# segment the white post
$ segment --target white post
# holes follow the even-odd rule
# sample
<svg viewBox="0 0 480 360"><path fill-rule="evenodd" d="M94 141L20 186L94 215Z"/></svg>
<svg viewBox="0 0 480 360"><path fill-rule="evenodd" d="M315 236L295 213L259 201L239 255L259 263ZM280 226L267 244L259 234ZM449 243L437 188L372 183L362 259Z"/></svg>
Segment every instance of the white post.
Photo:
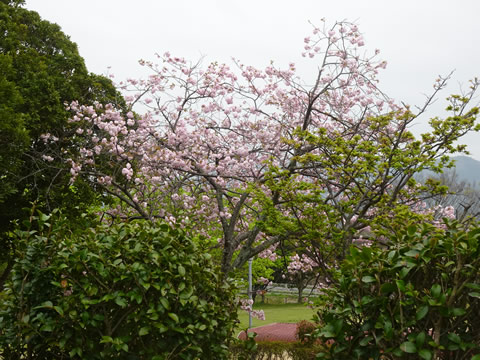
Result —
<svg viewBox="0 0 480 360"><path fill-rule="evenodd" d="M253 298L252 289L252 266L253 258L250 258L248 261L248 267L249 265L248 272L248 295L250 300L254 299ZM253 327L252 326L252 319L251 312L249 312L249 328Z"/></svg>

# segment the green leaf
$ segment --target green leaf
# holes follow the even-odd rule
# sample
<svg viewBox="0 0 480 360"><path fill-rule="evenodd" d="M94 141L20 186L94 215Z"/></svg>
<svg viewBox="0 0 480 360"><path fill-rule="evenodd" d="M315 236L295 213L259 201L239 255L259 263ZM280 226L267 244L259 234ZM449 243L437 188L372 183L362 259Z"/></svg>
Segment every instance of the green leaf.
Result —
<svg viewBox="0 0 480 360"><path fill-rule="evenodd" d="M431 288L431 293L433 297L438 298L440 296L441 290L441 286L438 284L434 284Z"/></svg>
<svg viewBox="0 0 480 360"><path fill-rule="evenodd" d="M415 257L419 256L420 252L417 250L412 249L412 250L407 251L405 254L405 256L411 257Z"/></svg>
<svg viewBox="0 0 480 360"><path fill-rule="evenodd" d="M405 278L405 276L409 273L412 268L410 267L404 267L400 270L399 275L401 279Z"/></svg>
<svg viewBox="0 0 480 360"><path fill-rule="evenodd" d="M429 309L428 305L426 305L418 309L417 314L416 312L416 317L417 321L423 319L427 314Z"/></svg>
<svg viewBox="0 0 480 360"><path fill-rule="evenodd" d="M452 314L455 316L461 316L466 314L466 310L462 308L455 308L452 310Z"/></svg>
<svg viewBox="0 0 480 360"><path fill-rule="evenodd" d="M162 297L161 299L160 297L160 301L164 309L169 310L170 308L169 303L167 299Z"/></svg>
<svg viewBox="0 0 480 360"><path fill-rule="evenodd" d="M361 304L364 305L368 304L373 301L374 301L374 298L372 296L366 295L367 296L363 296L361 300Z"/></svg>
<svg viewBox="0 0 480 360"><path fill-rule="evenodd" d="M466 287L470 288L474 290L480 290L480 285L478 284L472 283L468 283L467 282Z"/></svg>
<svg viewBox="0 0 480 360"><path fill-rule="evenodd" d="M474 356L470 359L473 360L480 360L480 354L478 354Z"/></svg>
<svg viewBox="0 0 480 360"><path fill-rule="evenodd" d="M426 336L425 332L421 332L416 336L415 340L416 346L420 348L422 347L425 341Z"/></svg>
<svg viewBox="0 0 480 360"><path fill-rule="evenodd" d="M386 338L389 339L392 337L393 333L392 327L392 323L390 321L386 320L383 324L384 333Z"/></svg>
<svg viewBox="0 0 480 360"><path fill-rule="evenodd" d="M402 350L398 349L400 348L395 348L392 352L392 354L396 356L397 357L401 357L403 354Z"/></svg>
<svg viewBox="0 0 480 360"><path fill-rule="evenodd" d="M431 360L433 355L431 351L426 349L420 349L418 353L421 358L427 360Z"/></svg>
<svg viewBox="0 0 480 360"><path fill-rule="evenodd" d="M53 308L62 316L64 315L63 309L62 308L58 306L54 306Z"/></svg>
<svg viewBox="0 0 480 360"><path fill-rule="evenodd" d="M178 271L179 275L184 276L186 272L185 268L181 265L178 266Z"/></svg>
<svg viewBox="0 0 480 360"><path fill-rule="evenodd" d="M409 236L411 236L415 235L415 234L417 230L416 226L412 225L411 225L407 228L407 232Z"/></svg>
<svg viewBox="0 0 480 360"><path fill-rule="evenodd" d="M377 280L374 277L370 276L363 276L362 278L362 282L367 283L375 282Z"/></svg>
<svg viewBox="0 0 480 360"><path fill-rule="evenodd" d="M153 325L158 329L160 333L164 333L164 332L168 331L169 328L162 324L156 323Z"/></svg>
<svg viewBox="0 0 480 360"><path fill-rule="evenodd" d="M121 307L123 308L127 306L127 302L124 298L120 297L116 297L115 299L115 303Z"/></svg>
<svg viewBox="0 0 480 360"><path fill-rule="evenodd" d="M53 303L50 301L45 301L45 302L40 305L41 306L35 307L38 308L53 308Z"/></svg>
<svg viewBox="0 0 480 360"><path fill-rule="evenodd" d="M139 331L139 336L143 336L148 334L150 329L150 327L142 327Z"/></svg>
<svg viewBox="0 0 480 360"><path fill-rule="evenodd" d="M40 329L40 331L51 332L52 332L54 328L52 324L47 324L43 325Z"/></svg>
<svg viewBox="0 0 480 360"><path fill-rule="evenodd" d="M373 337L372 336L368 336L368 337L362 339L359 343L361 346L365 346L369 344L368 343L372 340L373 340Z"/></svg>
<svg viewBox="0 0 480 360"><path fill-rule="evenodd" d="M461 343L461 339L457 334L453 333L449 333L447 337L448 337L449 340L457 344L460 344Z"/></svg>
<svg viewBox="0 0 480 360"><path fill-rule="evenodd" d="M400 291L404 292L406 290L404 281L402 280L397 280L396 283L397 286Z"/></svg>
<svg viewBox="0 0 480 360"><path fill-rule="evenodd" d="M82 354L82 349L79 347L75 347L77 348L73 348L69 353L70 357L72 358L76 355L77 355L81 356Z"/></svg>
<svg viewBox="0 0 480 360"><path fill-rule="evenodd" d="M400 345L400 349L404 352L409 353L416 353L417 351L416 345L412 342L409 341L405 342Z"/></svg>
<svg viewBox="0 0 480 360"><path fill-rule="evenodd" d="M380 288L382 294L388 294L394 292L396 289L394 284L390 283L384 283L386 284L382 284Z"/></svg>
<svg viewBox="0 0 480 360"><path fill-rule="evenodd" d="M447 347L447 349L451 351L455 351L459 349L460 348L458 344L454 344L450 343Z"/></svg>
<svg viewBox="0 0 480 360"><path fill-rule="evenodd" d="M320 336L327 338L334 338L336 336L334 332L332 331L334 330L328 329L324 329L320 332Z"/></svg>
<svg viewBox="0 0 480 360"><path fill-rule="evenodd" d="M109 336L102 336L102 338L100 342L101 343L111 343L113 340L113 338Z"/></svg>
<svg viewBox="0 0 480 360"><path fill-rule="evenodd" d="M174 313L168 313L168 316L173 320L176 322L179 322L179 320L178 316Z"/></svg>
<svg viewBox="0 0 480 360"><path fill-rule="evenodd" d="M469 295L469 296L477 298L480 298L480 293L478 292L471 292L467 294Z"/></svg>
<svg viewBox="0 0 480 360"><path fill-rule="evenodd" d="M329 323L322 328L321 331L320 336L322 336L328 338L332 338L336 336L336 329L335 322L336 321Z"/></svg>
<svg viewBox="0 0 480 360"><path fill-rule="evenodd" d="M135 252L139 252L142 248L142 244L140 243L136 243L136 244L133 250Z"/></svg>
<svg viewBox="0 0 480 360"><path fill-rule="evenodd" d="M341 331L343 326L343 322L345 322L341 319L338 319L333 322L333 327L336 335L338 335Z"/></svg>

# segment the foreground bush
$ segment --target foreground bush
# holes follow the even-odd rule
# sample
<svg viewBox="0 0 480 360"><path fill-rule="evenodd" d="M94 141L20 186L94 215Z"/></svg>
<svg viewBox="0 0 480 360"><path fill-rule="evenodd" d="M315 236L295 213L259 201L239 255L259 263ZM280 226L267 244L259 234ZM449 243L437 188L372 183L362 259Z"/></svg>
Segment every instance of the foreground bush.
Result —
<svg viewBox="0 0 480 360"><path fill-rule="evenodd" d="M324 349L322 346L310 344L306 345L299 342L276 342L267 341L263 342L258 342L253 346L241 342L231 345L230 350L230 360L282 360L286 359L295 360L311 360L316 359L316 354Z"/></svg>
<svg viewBox="0 0 480 360"><path fill-rule="evenodd" d="M61 219L42 215L31 221L29 230L16 232L21 245L7 293L8 297L0 313L0 345L5 359L197 359L221 359L226 357L227 342L231 339L236 313L233 304L233 292L231 287L223 282L214 269L208 255L200 253L192 242L183 233L164 224L153 226L147 223L121 224L112 227L98 226L77 234L70 230L68 224Z"/></svg>
<svg viewBox="0 0 480 360"><path fill-rule="evenodd" d="M290 342L276 341L256 341L256 332L248 332L246 340L238 340L230 345L230 359L235 360L282 360L286 359L295 360L303 360L316 359L316 354L325 350L326 346L321 344L313 339L310 335L315 328L315 323L303 320L297 323L297 327L295 335L297 341Z"/></svg>
<svg viewBox="0 0 480 360"><path fill-rule="evenodd" d="M342 359L480 359L480 323L480 251L479 246L480 226L464 229L457 223L450 223L442 231L431 226L411 227L399 238L392 240L390 249L368 248L352 249L351 254L343 264L338 275L338 285L329 290L319 313L322 325L317 331L317 336L333 343L328 352L320 354L321 358Z"/></svg>

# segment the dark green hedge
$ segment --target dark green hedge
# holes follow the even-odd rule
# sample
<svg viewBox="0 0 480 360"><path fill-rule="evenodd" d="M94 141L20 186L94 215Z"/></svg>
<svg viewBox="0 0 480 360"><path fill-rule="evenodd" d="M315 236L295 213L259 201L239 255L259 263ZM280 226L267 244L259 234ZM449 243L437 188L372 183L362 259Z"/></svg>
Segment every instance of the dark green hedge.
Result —
<svg viewBox="0 0 480 360"><path fill-rule="evenodd" d="M17 231L19 251L7 291L5 304L0 305L0 343L5 359L123 359L226 359L236 317L233 288L223 281L213 266L209 255L201 252L185 234L164 224L153 225L146 222L94 227L75 232L63 217L40 214L32 220L27 230Z"/></svg>
<svg viewBox="0 0 480 360"><path fill-rule="evenodd" d="M316 359L316 354L325 350L321 345L305 345L299 342L258 342L253 345L247 341L240 341L230 346L230 359L235 360L277 360L281 359L302 360Z"/></svg>
<svg viewBox="0 0 480 360"><path fill-rule="evenodd" d="M322 327L316 331L317 337L323 341L332 341L332 346L318 358L335 360L350 359L369 359L480 360L480 224L474 224L469 227L455 222L451 222L437 228L430 225L410 226L396 238L390 238L389 248L365 247L361 249L353 248L339 269L336 285L329 289L319 310L319 321Z"/></svg>

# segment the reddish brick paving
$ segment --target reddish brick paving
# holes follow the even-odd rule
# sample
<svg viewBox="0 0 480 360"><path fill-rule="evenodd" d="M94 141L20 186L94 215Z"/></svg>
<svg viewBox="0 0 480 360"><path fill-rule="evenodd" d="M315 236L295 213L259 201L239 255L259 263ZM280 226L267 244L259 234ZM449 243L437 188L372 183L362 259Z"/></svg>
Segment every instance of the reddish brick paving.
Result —
<svg viewBox="0 0 480 360"><path fill-rule="evenodd" d="M258 341L272 341L293 342L297 341L295 334L296 333L297 323L274 323L267 325L249 329L248 332L254 332L258 335L254 338ZM245 331L243 331L238 335L238 339L245 340L246 336Z"/></svg>

